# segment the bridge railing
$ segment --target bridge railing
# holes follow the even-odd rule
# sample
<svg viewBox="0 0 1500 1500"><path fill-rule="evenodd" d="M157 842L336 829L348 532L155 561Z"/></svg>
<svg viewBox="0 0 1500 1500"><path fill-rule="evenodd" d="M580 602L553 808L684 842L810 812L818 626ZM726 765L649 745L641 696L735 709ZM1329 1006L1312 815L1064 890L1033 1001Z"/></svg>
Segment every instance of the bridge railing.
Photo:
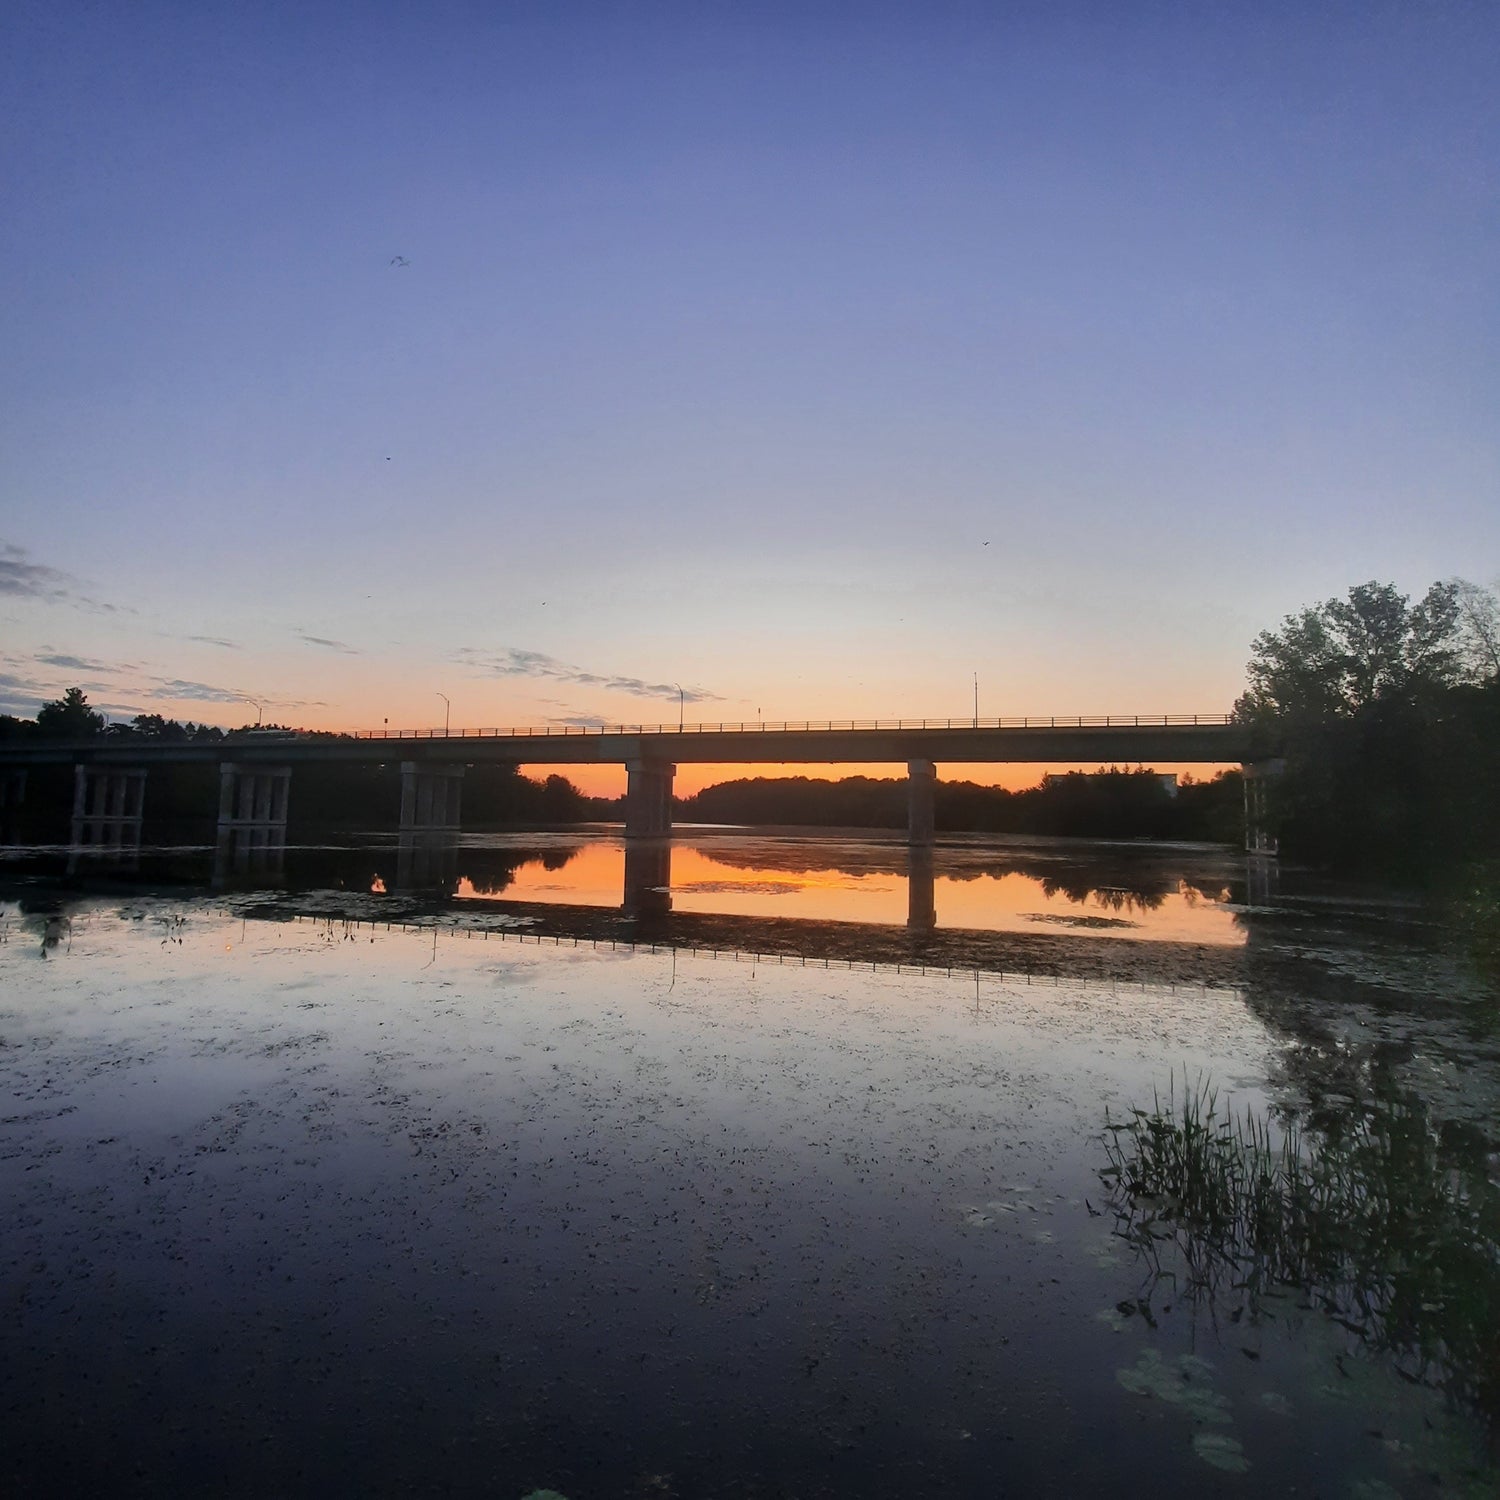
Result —
<svg viewBox="0 0 1500 1500"><path fill-rule="evenodd" d="M1161 715L1013 716L990 718L871 720L702 722L658 724L566 724L501 728L355 730L354 738L374 740L412 740L599 736L617 734L672 736L711 733L821 733L859 731L1125 728L1129 727L1225 727L1234 721L1229 714L1169 714Z"/></svg>

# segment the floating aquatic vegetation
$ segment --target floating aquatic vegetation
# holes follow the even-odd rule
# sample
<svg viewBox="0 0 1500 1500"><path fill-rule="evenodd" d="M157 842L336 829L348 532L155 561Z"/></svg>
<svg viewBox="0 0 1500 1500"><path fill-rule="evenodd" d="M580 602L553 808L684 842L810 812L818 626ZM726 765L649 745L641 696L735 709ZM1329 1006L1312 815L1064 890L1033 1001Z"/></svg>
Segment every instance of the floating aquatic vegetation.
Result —
<svg viewBox="0 0 1500 1500"><path fill-rule="evenodd" d="M1152 1267L1154 1281L1169 1277L1181 1296L1210 1301L1232 1322L1257 1322L1290 1287L1370 1347L1393 1355L1397 1374L1410 1383L1435 1385L1500 1430L1500 1192L1481 1169L1445 1150L1443 1135L1420 1100L1369 1099L1315 1128L1252 1110L1235 1117L1205 1081L1191 1088L1184 1077L1180 1100L1173 1085L1166 1100L1107 1123L1105 1179L1118 1231Z"/></svg>
<svg viewBox="0 0 1500 1500"><path fill-rule="evenodd" d="M1349 1493L1352 1500L1402 1500L1400 1491L1382 1480L1366 1478L1353 1480L1350 1485Z"/></svg>
<svg viewBox="0 0 1500 1500"><path fill-rule="evenodd" d="M1145 1348L1134 1366L1118 1370L1115 1375L1119 1384L1132 1393L1156 1399L1180 1408L1196 1422L1211 1425L1228 1424L1231 1420L1228 1400L1213 1387L1211 1364L1192 1355L1181 1355L1173 1359L1164 1359L1156 1348Z"/></svg>
<svg viewBox="0 0 1500 1500"><path fill-rule="evenodd" d="M1193 1446L1195 1453L1212 1466L1225 1471L1239 1473L1247 1472L1250 1466L1239 1440L1220 1432L1201 1431L1194 1435Z"/></svg>

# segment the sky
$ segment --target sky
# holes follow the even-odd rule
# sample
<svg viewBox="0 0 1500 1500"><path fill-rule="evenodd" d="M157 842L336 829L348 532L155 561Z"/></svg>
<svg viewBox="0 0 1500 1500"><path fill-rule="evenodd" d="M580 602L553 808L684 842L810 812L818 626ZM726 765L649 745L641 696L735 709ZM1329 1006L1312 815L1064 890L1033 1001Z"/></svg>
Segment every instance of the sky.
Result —
<svg viewBox="0 0 1500 1500"><path fill-rule="evenodd" d="M0 34L0 711L27 715L76 684L106 713L339 728L459 726L951 716L988 715L1225 712L1234 704L1255 633L1372 577L1419 595L1436 578L1500 576L1500 8L1484 3L786 3L79 4L9 0Z"/></svg>

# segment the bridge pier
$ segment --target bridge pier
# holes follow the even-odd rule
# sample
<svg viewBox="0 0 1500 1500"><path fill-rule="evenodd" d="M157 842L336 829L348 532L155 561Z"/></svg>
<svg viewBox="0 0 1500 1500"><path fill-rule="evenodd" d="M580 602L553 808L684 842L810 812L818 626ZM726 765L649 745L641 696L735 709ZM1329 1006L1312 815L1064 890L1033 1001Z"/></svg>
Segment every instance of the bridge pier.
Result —
<svg viewBox="0 0 1500 1500"><path fill-rule="evenodd" d="M220 800L216 836L214 884L223 885L231 876L281 879L284 871L291 766L272 767L228 762L220 764Z"/></svg>
<svg viewBox="0 0 1500 1500"><path fill-rule="evenodd" d="M79 848L113 851L139 847L147 771L143 768L121 769L75 764L74 797L70 835L72 845Z"/></svg>
<svg viewBox="0 0 1500 1500"><path fill-rule="evenodd" d="M908 841L911 846L931 846L935 838L935 803L936 765L930 760L913 760L908 762Z"/></svg>
<svg viewBox="0 0 1500 1500"><path fill-rule="evenodd" d="M457 836L461 825L460 814L462 786L465 768L462 764L433 765L404 761L401 766L402 785L401 796L400 829L402 833L446 833Z"/></svg>
<svg viewBox="0 0 1500 1500"><path fill-rule="evenodd" d="M0 844L16 844L21 842L21 830L27 780L26 768L7 768L0 771Z"/></svg>
<svg viewBox="0 0 1500 1500"><path fill-rule="evenodd" d="M676 765L668 762L638 758L627 761L627 786L625 816L625 830L627 838L656 838L669 837L672 829L672 788Z"/></svg>
<svg viewBox="0 0 1500 1500"><path fill-rule="evenodd" d="M1285 771L1285 759L1277 758L1268 761L1242 764L1245 834L1245 850L1250 853L1271 856L1278 854L1278 841L1271 824L1271 784Z"/></svg>

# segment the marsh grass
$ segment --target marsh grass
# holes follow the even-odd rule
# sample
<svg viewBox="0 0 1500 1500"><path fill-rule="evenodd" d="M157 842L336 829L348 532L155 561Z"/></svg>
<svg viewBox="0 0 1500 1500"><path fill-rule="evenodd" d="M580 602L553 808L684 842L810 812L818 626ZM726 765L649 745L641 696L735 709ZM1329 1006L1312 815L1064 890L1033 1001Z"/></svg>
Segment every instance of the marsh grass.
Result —
<svg viewBox="0 0 1500 1500"><path fill-rule="evenodd" d="M1393 1355L1402 1378L1440 1387L1500 1432L1500 1192L1480 1168L1446 1159L1440 1133L1421 1104L1410 1099L1370 1101L1316 1130L1270 1112L1233 1113L1209 1082L1184 1078L1149 1110L1133 1109L1124 1121L1106 1117L1104 1178L1119 1232L1148 1259L1154 1286L1168 1278L1179 1296L1206 1302L1236 1321L1271 1316L1267 1302L1295 1290L1364 1341ZM1150 1293L1139 1309L1150 1318Z"/></svg>

